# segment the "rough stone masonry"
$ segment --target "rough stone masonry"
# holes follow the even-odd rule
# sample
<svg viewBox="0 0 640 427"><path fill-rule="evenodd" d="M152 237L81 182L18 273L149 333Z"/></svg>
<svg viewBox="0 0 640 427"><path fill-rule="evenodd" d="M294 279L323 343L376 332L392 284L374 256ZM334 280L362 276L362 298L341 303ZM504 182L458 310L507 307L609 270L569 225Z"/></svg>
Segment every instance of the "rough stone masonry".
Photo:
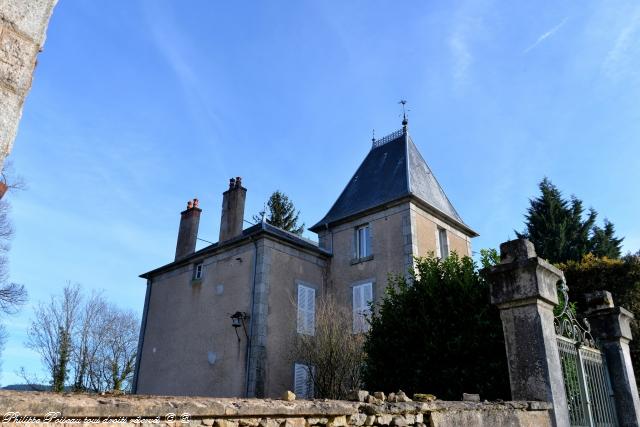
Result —
<svg viewBox="0 0 640 427"><path fill-rule="evenodd" d="M523 426L538 427L551 426L550 405L544 402L475 402L468 401L388 402L379 401L375 403L322 400L302 400L242 399L195 397L125 396L107 396L83 394L60 394L41 392L20 392L0 391L0 421L3 426L77 426L82 425L131 427L145 425L181 427L198 426L229 427L360 427L365 426L388 427L444 427L463 426L476 427Z"/></svg>
<svg viewBox="0 0 640 427"><path fill-rule="evenodd" d="M10 153L17 131L26 95L31 87L32 77L35 68L37 56L41 50L44 43L46 31L51 13L58 0L0 0L0 168L4 162L5 157Z"/></svg>

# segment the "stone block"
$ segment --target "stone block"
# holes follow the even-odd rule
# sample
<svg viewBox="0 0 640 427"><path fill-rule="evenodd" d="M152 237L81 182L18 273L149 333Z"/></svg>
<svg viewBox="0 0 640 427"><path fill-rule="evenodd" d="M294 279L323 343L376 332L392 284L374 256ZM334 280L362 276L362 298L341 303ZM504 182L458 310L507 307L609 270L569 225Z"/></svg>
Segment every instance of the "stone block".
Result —
<svg viewBox="0 0 640 427"><path fill-rule="evenodd" d="M361 402L365 402L367 397L369 396L369 392L365 390L353 390L349 393L348 400Z"/></svg>
<svg viewBox="0 0 640 427"><path fill-rule="evenodd" d="M384 392L380 391L377 391L373 393L373 396L377 399L383 402L386 400L386 397Z"/></svg>
<svg viewBox="0 0 640 427"><path fill-rule="evenodd" d="M347 423L346 416L336 416L329 421L328 425L332 427L342 427L347 426Z"/></svg>
<svg viewBox="0 0 640 427"><path fill-rule="evenodd" d="M260 423L260 419L256 418L243 418L239 419L239 425L245 427L258 427Z"/></svg>
<svg viewBox="0 0 640 427"><path fill-rule="evenodd" d="M392 426L403 427L407 425L408 423L405 417L401 416L397 415L399 416L393 416L390 425Z"/></svg>
<svg viewBox="0 0 640 427"><path fill-rule="evenodd" d="M463 393L463 397L462 399L463 401L474 402L480 402L480 395L478 394L467 393Z"/></svg>
<svg viewBox="0 0 640 427"><path fill-rule="evenodd" d="M382 425L387 425L391 424L393 418L391 415L385 414L386 415L381 415L377 417L377 424Z"/></svg>
<svg viewBox="0 0 640 427"><path fill-rule="evenodd" d="M419 414L415 414L415 422L419 424L424 422L424 417L422 413L417 413Z"/></svg>
<svg viewBox="0 0 640 427"><path fill-rule="evenodd" d="M368 426L374 425L376 420L376 417L372 415L367 415L365 421L365 425Z"/></svg>
<svg viewBox="0 0 640 427"><path fill-rule="evenodd" d="M53 8L58 0L31 0L27 1L11 0L0 0L0 19L12 23L12 26L32 39L41 46L44 42L46 28Z"/></svg>
<svg viewBox="0 0 640 427"><path fill-rule="evenodd" d="M349 417L349 425L361 426L364 425L367 418L367 415L360 413L353 415Z"/></svg>
<svg viewBox="0 0 640 427"><path fill-rule="evenodd" d="M18 123L20 119L22 111L22 102L23 98L18 95L7 90L0 86L0 159L4 158L9 152L16 134Z"/></svg>
<svg viewBox="0 0 640 427"><path fill-rule="evenodd" d="M329 422L328 418L316 417L312 417L314 418L309 418L307 419L307 423L310 425L325 425Z"/></svg>
<svg viewBox="0 0 640 427"><path fill-rule="evenodd" d="M282 400L289 401L293 401L296 399L296 395L292 392L288 390L283 393Z"/></svg>
<svg viewBox="0 0 640 427"><path fill-rule="evenodd" d="M216 419L215 422L215 427L238 427L238 422L236 421L221 419Z"/></svg>
<svg viewBox="0 0 640 427"><path fill-rule="evenodd" d="M33 42L21 36L5 27L0 33L0 83L4 84L12 88L19 94L24 96L30 87L32 75L38 50L38 46Z"/></svg>
<svg viewBox="0 0 640 427"><path fill-rule="evenodd" d="M287 418L281 425L281 427L305 427L306 425L306 420L303 418ZM346 421L345 424L346 426Z"/></svg>

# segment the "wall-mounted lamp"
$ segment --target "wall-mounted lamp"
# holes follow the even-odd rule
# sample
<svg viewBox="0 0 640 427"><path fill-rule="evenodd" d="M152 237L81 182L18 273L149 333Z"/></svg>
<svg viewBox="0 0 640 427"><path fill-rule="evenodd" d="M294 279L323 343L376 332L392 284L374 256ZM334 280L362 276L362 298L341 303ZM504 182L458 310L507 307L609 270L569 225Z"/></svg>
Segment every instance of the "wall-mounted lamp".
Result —
<svg viewBox="0 0 640 427"><path fill-rule="evenodd" d="M238 311L230 316L232 320L232 325L236 333L239 342L241 340L238 332L238 328L242 326L246 337L249 338L246 328L245 321L249 319L249 316L243 312Z"/></svg>

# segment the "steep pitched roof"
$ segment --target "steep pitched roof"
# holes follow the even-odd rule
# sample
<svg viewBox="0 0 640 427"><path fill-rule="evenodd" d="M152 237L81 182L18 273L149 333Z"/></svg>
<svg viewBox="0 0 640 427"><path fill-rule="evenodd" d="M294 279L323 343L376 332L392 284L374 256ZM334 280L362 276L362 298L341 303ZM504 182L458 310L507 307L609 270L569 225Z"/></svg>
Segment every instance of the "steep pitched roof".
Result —
<svg viewBox="0 0 640 427"><path fill-rule="evenodd" d="M374 142L372 148L332 207L322 220L310 228L311 231L319 231L325 226L377 207L409 196L413 196L441 215L458 225L469 234L473 236L478 235L466 225L449 200L406 130L400 130Z"/></svg>

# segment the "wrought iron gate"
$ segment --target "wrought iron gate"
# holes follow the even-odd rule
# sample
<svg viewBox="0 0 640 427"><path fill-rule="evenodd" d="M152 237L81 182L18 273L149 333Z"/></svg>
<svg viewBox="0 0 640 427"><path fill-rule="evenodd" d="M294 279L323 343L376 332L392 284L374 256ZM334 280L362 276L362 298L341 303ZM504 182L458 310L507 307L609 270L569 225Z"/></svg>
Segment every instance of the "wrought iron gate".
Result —
<svg viewBox="0 0 640 427"><path fill-rule="evenodd" d="M554 321L569 413L571 426L589 427L602 426L618 426L613 396L604 355L590 333L590 327L586 319L582 321L583 325L576 319L568 299L568 288L563 281L559 290L562 298L561 305L561 312L555 317Z"/></svg>

